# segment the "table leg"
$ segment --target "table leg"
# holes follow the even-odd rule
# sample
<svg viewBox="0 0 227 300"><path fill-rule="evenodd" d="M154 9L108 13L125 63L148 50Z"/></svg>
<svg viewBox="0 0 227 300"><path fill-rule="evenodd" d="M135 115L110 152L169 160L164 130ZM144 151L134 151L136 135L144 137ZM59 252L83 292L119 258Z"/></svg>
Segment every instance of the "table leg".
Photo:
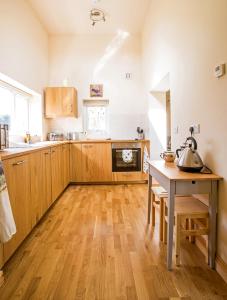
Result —
<svg viewBox="0 0 227 300"><path fill-rule="evenodd" d="M149 173L148 184L148 221L147 219L148 224L150 224L150 220L151 208L151 198L152 194L151 196L152 190L151 191L152 185L152 177Z"/></svg>
<svg viewBox="0 0 227 300"><path fill-rule="evenodd" d="M172 260L173 244L173 240L174 222L174 214L175 196L175 182L172 182L171 180L168 192L168 228L167 247L167 269L170 270L172 269Z"/></svg>
<svg viewBox="0 0 227 300"><path fill-rule="evenodd" d="M209 196L209 216L210 214L209 221L209 226L208 245L208 261L211 268L215 268L216 245L217 231L217 217L218 193L218 182L216 181L212 181L211 184L212 185L211 192Z"/></svg>

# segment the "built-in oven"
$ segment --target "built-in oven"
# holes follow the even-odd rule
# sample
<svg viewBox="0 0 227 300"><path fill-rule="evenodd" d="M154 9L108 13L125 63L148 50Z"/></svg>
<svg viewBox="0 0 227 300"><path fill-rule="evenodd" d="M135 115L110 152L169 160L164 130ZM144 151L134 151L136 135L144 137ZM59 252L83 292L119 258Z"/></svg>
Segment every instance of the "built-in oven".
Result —
<svg viewBox="0 0 227 300"><path fill-rule="evenodd" d="M115 172L132 172L141 171L141 145L142 144L134 142L136 143L112 143L112 171Z"/></svg>

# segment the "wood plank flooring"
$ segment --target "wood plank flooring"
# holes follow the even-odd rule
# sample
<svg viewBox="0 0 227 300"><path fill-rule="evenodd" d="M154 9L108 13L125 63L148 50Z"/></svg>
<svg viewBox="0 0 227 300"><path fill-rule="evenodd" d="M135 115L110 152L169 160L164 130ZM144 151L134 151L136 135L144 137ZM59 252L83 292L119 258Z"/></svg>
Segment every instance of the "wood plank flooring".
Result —
<svg viewBox="0 0 227 300"><path fill-rule="evenodd" d="M182 265L171 272L167 272L165 263L166 255L166 246L159 242L158 223L154 230L146 224L147 206L147 185L120 185L118 186L70 186L21 246L4 268L6 282L0 289L0 299L42 299L70 300L74 299L103 300L190 299L227 299L227 286L218 274L206 266L204 258L195 245L182 241Z"/></svg>

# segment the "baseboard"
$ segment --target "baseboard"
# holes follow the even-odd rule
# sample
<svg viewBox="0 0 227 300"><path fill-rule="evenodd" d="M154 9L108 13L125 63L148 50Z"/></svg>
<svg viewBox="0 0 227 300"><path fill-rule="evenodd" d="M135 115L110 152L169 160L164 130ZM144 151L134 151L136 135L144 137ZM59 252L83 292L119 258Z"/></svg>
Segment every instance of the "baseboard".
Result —
<svg viewBox="0 0 227 300"><path fill-rule="evenodd" d="M223 279L227 284L227 265L220 256L217 256L215 262L215 269L219 275L223 278ZM207 261L208 258L207 255L207 249L205 240L201 239L203 238L199 239L198 238L197 236L196 241L196 245L204 255Z"/></svg>
<svg viewBox="0 0 227 300"><path fill-rule="evenodd" d="M3 271L0 271L0 287L3 285L4 281Z"/></svg>
<svg viewBox="0 0 227 300"><path fill-rule="evenodd" d="M224 280L227 284L227 262L226 264L220 256L217 256L216 259L215 264L215 268L216 270L219 274Z"/></svg>
<svg viewBox="0 0 227 300"><path fill-rule="evenodd" d="M102 182L70 182L69 186L70 185L120 185L124 184L122 185L138 184L146 184L149 182L146 180L140 180L138 181L118 181Z"/></svg>

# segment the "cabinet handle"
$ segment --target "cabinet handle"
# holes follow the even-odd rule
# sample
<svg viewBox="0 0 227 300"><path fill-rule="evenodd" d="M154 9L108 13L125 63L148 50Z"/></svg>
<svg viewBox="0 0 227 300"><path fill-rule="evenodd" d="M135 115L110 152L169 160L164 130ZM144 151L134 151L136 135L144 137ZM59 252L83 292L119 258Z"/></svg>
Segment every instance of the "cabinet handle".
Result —
<svg viewBox="0 0 227 300"><path fill-rule="evenodd" d="M11 164L14 166L17 166L22 164L25 163L25 160L21 161L19 161L15 163Z"/></svg>
<svg viewBox="0 0 227 300"><path fill-rule="evenodd" d="M71 114L73 111L73 105L71 103Z"/></svg>
<svg viewBox="0 0 227 300"><path fill-rule="evenodd" d="M57 151L53 150L52 149L52 153L55 153Z"/></svg>
<svg viewBox="0 0 227 300"><path fill-rule="evenodd" d="M43 154L47 155L51 153L50 152L46 152Z"/></svg>

